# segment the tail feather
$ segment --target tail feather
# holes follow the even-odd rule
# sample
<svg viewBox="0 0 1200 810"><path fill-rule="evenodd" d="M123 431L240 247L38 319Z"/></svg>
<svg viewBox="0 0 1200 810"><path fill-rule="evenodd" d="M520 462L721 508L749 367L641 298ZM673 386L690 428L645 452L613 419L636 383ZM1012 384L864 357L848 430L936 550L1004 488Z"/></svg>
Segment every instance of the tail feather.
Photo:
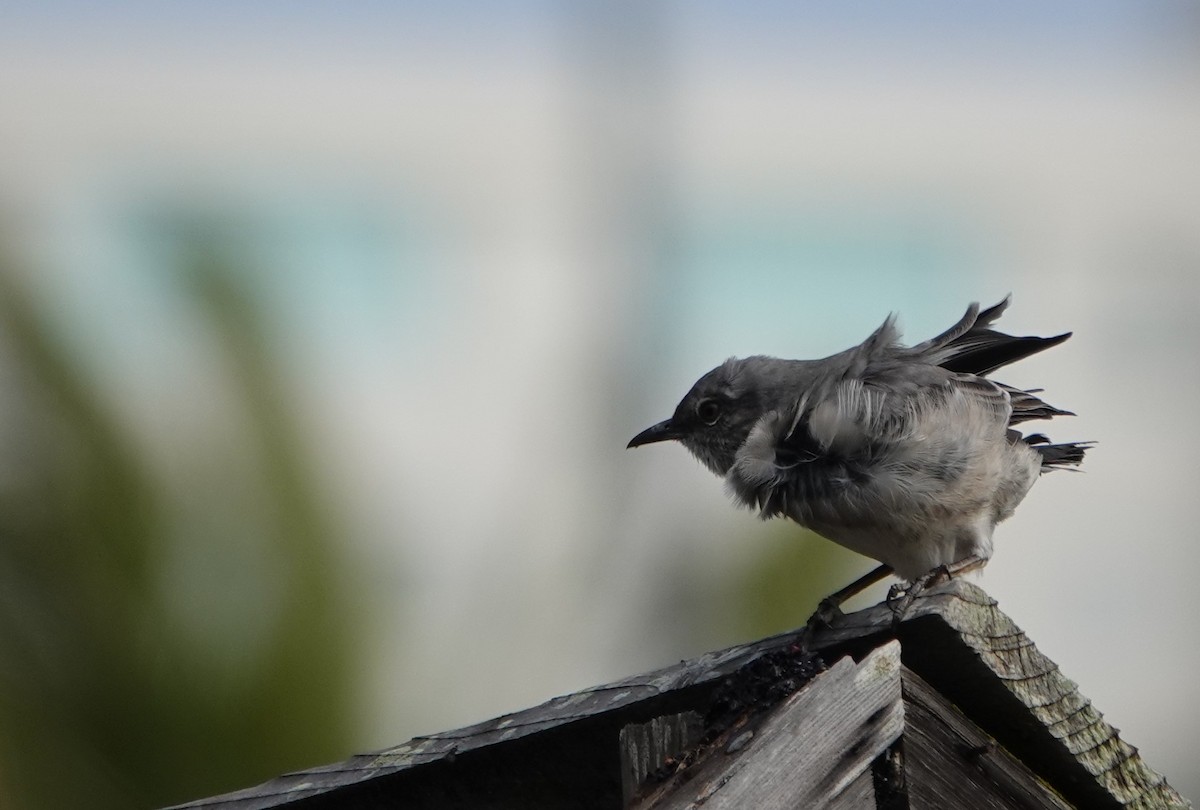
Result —
<svg viewBox="0 0 1200 810"><path fill-rule="evenodd" d="M991 327L1009 306L1010 296L981 312L978 304L972 303L962 318L946 331L931 339L901 352L911 358L939 366L953 373L983 377L1000 368L1060 344L1072 336L1070 332L1050 337L1008 335ZM1038 396L1040 389L1019 389L997 383L1009 396L1010 406L1008 440L1013 443L1022 441L1040 453L1042 472L1080 466L1093 442L1078 442L1054 444L1043 434L1023 435L1010 427L1024 422L1075 414L1048 404ZM891 326L890 319L883 329Z"/></svg>
<svg viewBox="0 0 1200 810"><path fill-rule="evenodd" d="M1057 416L1075 416L1073 412L1057 408L1047 403L1035 395L1039 390L1020 390L1001 384L1001 388L1009 393L1012 410L1008 424L1013 425L1032 420L1050 419Z"/></svg>
<svg viewBox="0 0 1200 810"><path fill-rule="evenodd" d="M1060 444L1051 444L1046 437L1040 434L1036 434L1023 439L1026 443L1031 445L1042 457L1041 470L1043 472L1070 467L1076 467L1082 464L1086 452L1095 442L1076 442Z"/></svg>

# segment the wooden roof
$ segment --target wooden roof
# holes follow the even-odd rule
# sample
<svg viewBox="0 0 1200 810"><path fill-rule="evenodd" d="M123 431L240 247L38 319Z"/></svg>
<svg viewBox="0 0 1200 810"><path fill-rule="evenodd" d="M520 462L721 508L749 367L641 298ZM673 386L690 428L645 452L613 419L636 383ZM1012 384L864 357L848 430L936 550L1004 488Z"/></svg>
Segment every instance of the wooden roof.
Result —
<svg viewBox="0 0 1200 810"><path fill-rule="evenodd" d="M920 596L898 627L885 604L838 618L802 651L800 630L713 653L653 672L555 698L542 705L468 727L415 738L395 747L272 779L262 785L177 806L197 810L253 810L286 806L306 808L598 808L770 807L907 808L1174 808L1191 806L1156 773L981 589L957 579Z"/></svg>

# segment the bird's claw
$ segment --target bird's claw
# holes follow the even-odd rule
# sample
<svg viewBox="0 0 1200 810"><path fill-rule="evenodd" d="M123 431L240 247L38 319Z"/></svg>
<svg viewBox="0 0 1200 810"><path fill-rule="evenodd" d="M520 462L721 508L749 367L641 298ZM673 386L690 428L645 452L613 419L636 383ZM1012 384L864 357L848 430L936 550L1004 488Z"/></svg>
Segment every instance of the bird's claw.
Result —
<svg viewBox="0 0 1200 810"><path fill-rule="evenodd" d="M844 615L835 599L827 598L821 600L817 608L809 618L801 634L799 645L805 652L810 651L812 641L818 633L832 627L832 623L838 618Z"/></svg>
<svg viewBox="0 0 1200 810"><path fill-rule="evenodd" d="M914 580L907 586L896 584L891 586L886 601L893 614L893 625L899 625L918 596L927 589L948 581L952 578L953 574L949 566L944 564L938 566L924 575Z"/></svg>
<svg viewBox="0 0 1200 810"><path fill-rule="evenodd" d="M838 602L828 597L820 601L816 610L809 619L810 624L816 624L823 628L828 628L832 626L833 621L845 615L844 614Z"/></svg>
<svg viewBox="0 0 1200 810"><path fill-rule="evenodd" d="M891 586L885 601L893 615L893 625L899 625L919 592L919 580L912 583L906 587L898 583Z"/></svg>

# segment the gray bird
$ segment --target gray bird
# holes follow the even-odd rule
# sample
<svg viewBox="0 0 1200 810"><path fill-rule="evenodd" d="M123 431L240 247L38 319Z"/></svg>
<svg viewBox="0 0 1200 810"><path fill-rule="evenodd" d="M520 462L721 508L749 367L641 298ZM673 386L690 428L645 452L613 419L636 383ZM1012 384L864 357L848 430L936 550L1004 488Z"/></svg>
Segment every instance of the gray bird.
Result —
<svg viewBox="0 0 1200 810"><path fill-rule="evenodd" d="M827 538L884 564L825 601L833 606L892 572L907 582L909 595L936 580L983 566L992 555L994 526L1011 515L1042 472L1081 464L1089 443L1052 444L1043 434L1024 435L1013 427L1026 421L1073 414L1051 406L1037 396L1041 389L1019 390L986 378L991 371L1066 341L1070 333L1047 338L1010 336L990 328L1009 305L1009 298L982 312L974 302L957 324L932 339L909 348L901 346L893 314L859 346L820 360L791 360L760 356L729 360L701 377L678 405L672 417L636 435L627 447L676 439L714 473L724 478L732 496L765 519L783 515Z"/></svg>

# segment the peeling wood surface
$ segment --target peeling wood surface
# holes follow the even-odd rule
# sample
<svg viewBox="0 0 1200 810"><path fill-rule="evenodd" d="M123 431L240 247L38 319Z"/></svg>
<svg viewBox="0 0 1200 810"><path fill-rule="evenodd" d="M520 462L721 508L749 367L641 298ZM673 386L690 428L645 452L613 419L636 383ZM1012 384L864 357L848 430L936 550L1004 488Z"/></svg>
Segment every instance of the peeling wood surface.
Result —
<svg viewBox="0 0 1200 810"><path fill-rule="evenodd" d="M818 808L875 808L871 763L899 737L905 724L901 692L899 643L891 642L872 652L859 665L845 657L774 709L746 744L730 755L724 747L714 746L706 761L695 767L686 780L676 780L636 807L640 810L681 810L702 805L706 810ZM734 738L742 730L733 728L727 735Z"/></svg>

